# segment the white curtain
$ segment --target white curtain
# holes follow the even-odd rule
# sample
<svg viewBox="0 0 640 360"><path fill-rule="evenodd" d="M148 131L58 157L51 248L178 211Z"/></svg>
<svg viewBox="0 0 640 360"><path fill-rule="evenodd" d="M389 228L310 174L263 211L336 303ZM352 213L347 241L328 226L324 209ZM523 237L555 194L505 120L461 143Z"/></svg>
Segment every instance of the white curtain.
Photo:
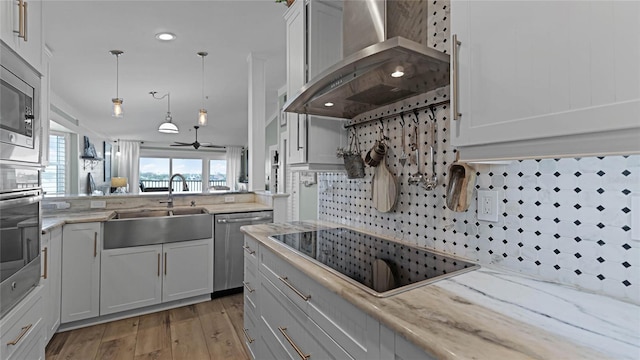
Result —
<svg viewBox="0 0 640 360"><path fill-rule="evenodd" d="M140 143L136 141L119 140L117 147L119 146L120 154L117 158L117 177L124 177L128 179L129 192L135 194L139 193L139 167L140 147Z"/></svg>
<svg viewBox="0 0 640 360"><path fill-rule="evenodd" d="M231 190L237 190L237 186L238 178L240 174L241 164L241 159L242 147L232 146L226 146L226 158L227 172L226 176L227 180L227 186L229 186Z"/></svg>

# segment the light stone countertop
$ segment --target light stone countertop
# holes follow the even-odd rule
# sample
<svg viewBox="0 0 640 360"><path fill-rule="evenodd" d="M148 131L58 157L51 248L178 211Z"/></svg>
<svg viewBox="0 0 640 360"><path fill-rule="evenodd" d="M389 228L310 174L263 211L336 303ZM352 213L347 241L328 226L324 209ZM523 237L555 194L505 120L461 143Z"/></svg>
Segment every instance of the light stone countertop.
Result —
<svg viewBox="0 0 640 360"><path fill-rule="evenodd" d="M500 269L485 267L385 298L376 298L297 253L286 246L269 238L270 235L315 230L319 228L347 226L324 222L297 222L285 224L266 224L241 227L243 232L257 240L311 278L356 306L386 326L439 359L640 359L640 306L574 288L544 281ZM370 233L375 236L394 241L395 239Z"/></svg>
<svg viewBox="0 0 640 360"><path fill-rule="evenodd" d="M42 232L46 233L65 224L91 222L100 222L107 221L114 217L117 210L101 210L95 211L76 212L60 212L54 213L53 211L43 215L42 222ZM235 213L242 212L272 210L272 207L258 203L230 203L224 204L198 205L194 207L205 209L209 214ZM146 209L153 209L164 210L168 208L166 206L162 207L143 207ZM188 206L175 206L174 209L189 208ZM125 209L121 211L134 211L138 209Z"/></svg>

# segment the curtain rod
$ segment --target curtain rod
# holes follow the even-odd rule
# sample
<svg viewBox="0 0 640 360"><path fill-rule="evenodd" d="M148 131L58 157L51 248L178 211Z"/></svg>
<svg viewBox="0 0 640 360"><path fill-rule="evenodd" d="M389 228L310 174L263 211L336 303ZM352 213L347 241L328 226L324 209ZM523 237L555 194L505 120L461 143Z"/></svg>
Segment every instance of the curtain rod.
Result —
<svg viewBox="0 0 640 360"><path fill-rule="evenodd" d="M409 112L412 113L415 111L421 111L419 110L434 108L442 105L449 104L450 100L445 100L430 104L403 111L393 114L387 115L380 117L368 119L360 122L345 125L344 127L345 129L375 121L380 121L397 116L401 114L405 114Z"/></svg>

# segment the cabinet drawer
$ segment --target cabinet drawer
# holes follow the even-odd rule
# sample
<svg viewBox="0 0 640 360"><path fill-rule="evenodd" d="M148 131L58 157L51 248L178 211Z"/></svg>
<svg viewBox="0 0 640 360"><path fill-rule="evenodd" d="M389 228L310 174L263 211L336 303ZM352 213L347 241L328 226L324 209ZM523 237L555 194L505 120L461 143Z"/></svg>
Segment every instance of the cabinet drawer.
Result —
<svg viewBox="0 0 640 360"><path fill-rule="evenodd" d="M278 342L286 351L291 359L297 359L308 355L312 358L321 359L352 359L352 357L330 337L297 306L267 279L263 279L262 283L261 306L262 317L270 332L275 335Z"/></svg>
<svg viewBox="0 0 640 360"><path fill-rule="evenodd" d="M247 261L246 257L245 255L244 276L244 282L243 280L244 289L245 309L251 311L255 314L257 314L257 294L259 290L260 285L257 274L257 267Z"/></svg>
<svg viewBox="0 0 640 360"><path fill-rule="evenodd" d="M272 252L263 248L260 254L260 273L266 278L270 280L275 287L281 291L284 295L301 309L305 310L310 299L309 294L309 287L310 279L284 260L280 258Z"/></svg>
<svg viewBox="0 0 640 360"><path fill-rule="evenodd" d="M244 317L244 336L243 340L249 350L250 354L253 359L256 359L257 350L258 346L258 338L259 332L257 328L258 323L256 319L255 313L248 311L247 307L247 303L245 301L244 310L245 308Z"/></svg>
<svg viewBox="0 0 640 360"><path fill-rule="evenodd" d="M244 235L244 249L245 263L248 262L252 263L256 268L258 265L258 255L259 245L257 241L251 237Z"/></svg>
<svg viewBox="0 0 640 360"><path fill-rule="evenodd" d="M0 324L1 333L0 336L0 353L3 359L12 359L27 350L25 347L29 347L34 341L42 339L44 335L41 330L43 326L42 295L41 291L42 287L38 285L19 305L6 315Z"/></svg>

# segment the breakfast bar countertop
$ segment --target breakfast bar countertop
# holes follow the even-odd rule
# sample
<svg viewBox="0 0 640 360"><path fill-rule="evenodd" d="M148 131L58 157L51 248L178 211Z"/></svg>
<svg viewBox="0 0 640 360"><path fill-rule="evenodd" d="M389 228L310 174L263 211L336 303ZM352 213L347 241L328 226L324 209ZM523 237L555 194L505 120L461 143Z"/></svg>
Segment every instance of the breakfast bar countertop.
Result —
<svg viewBox="0 0 640 360"><path fill-rule="evenodd" d="M497 268L484 266L479 269L448 278L385 298L377 298L303 257L283 244L268 238L272 235L316 230L320 228L350 227L328 222L311 221L303 222L267 224L245 226L240 229L317 282L356 306L369 315L438 359L636 359L640 357L640 305L627 302ZM396 240L360 229L352 229L394 241Z"/></svg>
<svg viewBox="0 0 640 360"><path fill-rule="evenodd" d="M43 215L42 222L42 229L43 233L51 231L57 227L72 223L97 222L108 221L116 215L116 210L99 210L95 210L78 212L66 211L68 212L48 213ZM205 209L207 213L214 215L215 214L233 213L272 210L272 207L255 202L249 203L235 203L200 205L195 207ZM165 210L168 208L166 207L144 207L144 209L156 210ZM174 209L189 208L184 206L175 206ZM121 211L130 211L136 209L124 209Z"/></svg>

